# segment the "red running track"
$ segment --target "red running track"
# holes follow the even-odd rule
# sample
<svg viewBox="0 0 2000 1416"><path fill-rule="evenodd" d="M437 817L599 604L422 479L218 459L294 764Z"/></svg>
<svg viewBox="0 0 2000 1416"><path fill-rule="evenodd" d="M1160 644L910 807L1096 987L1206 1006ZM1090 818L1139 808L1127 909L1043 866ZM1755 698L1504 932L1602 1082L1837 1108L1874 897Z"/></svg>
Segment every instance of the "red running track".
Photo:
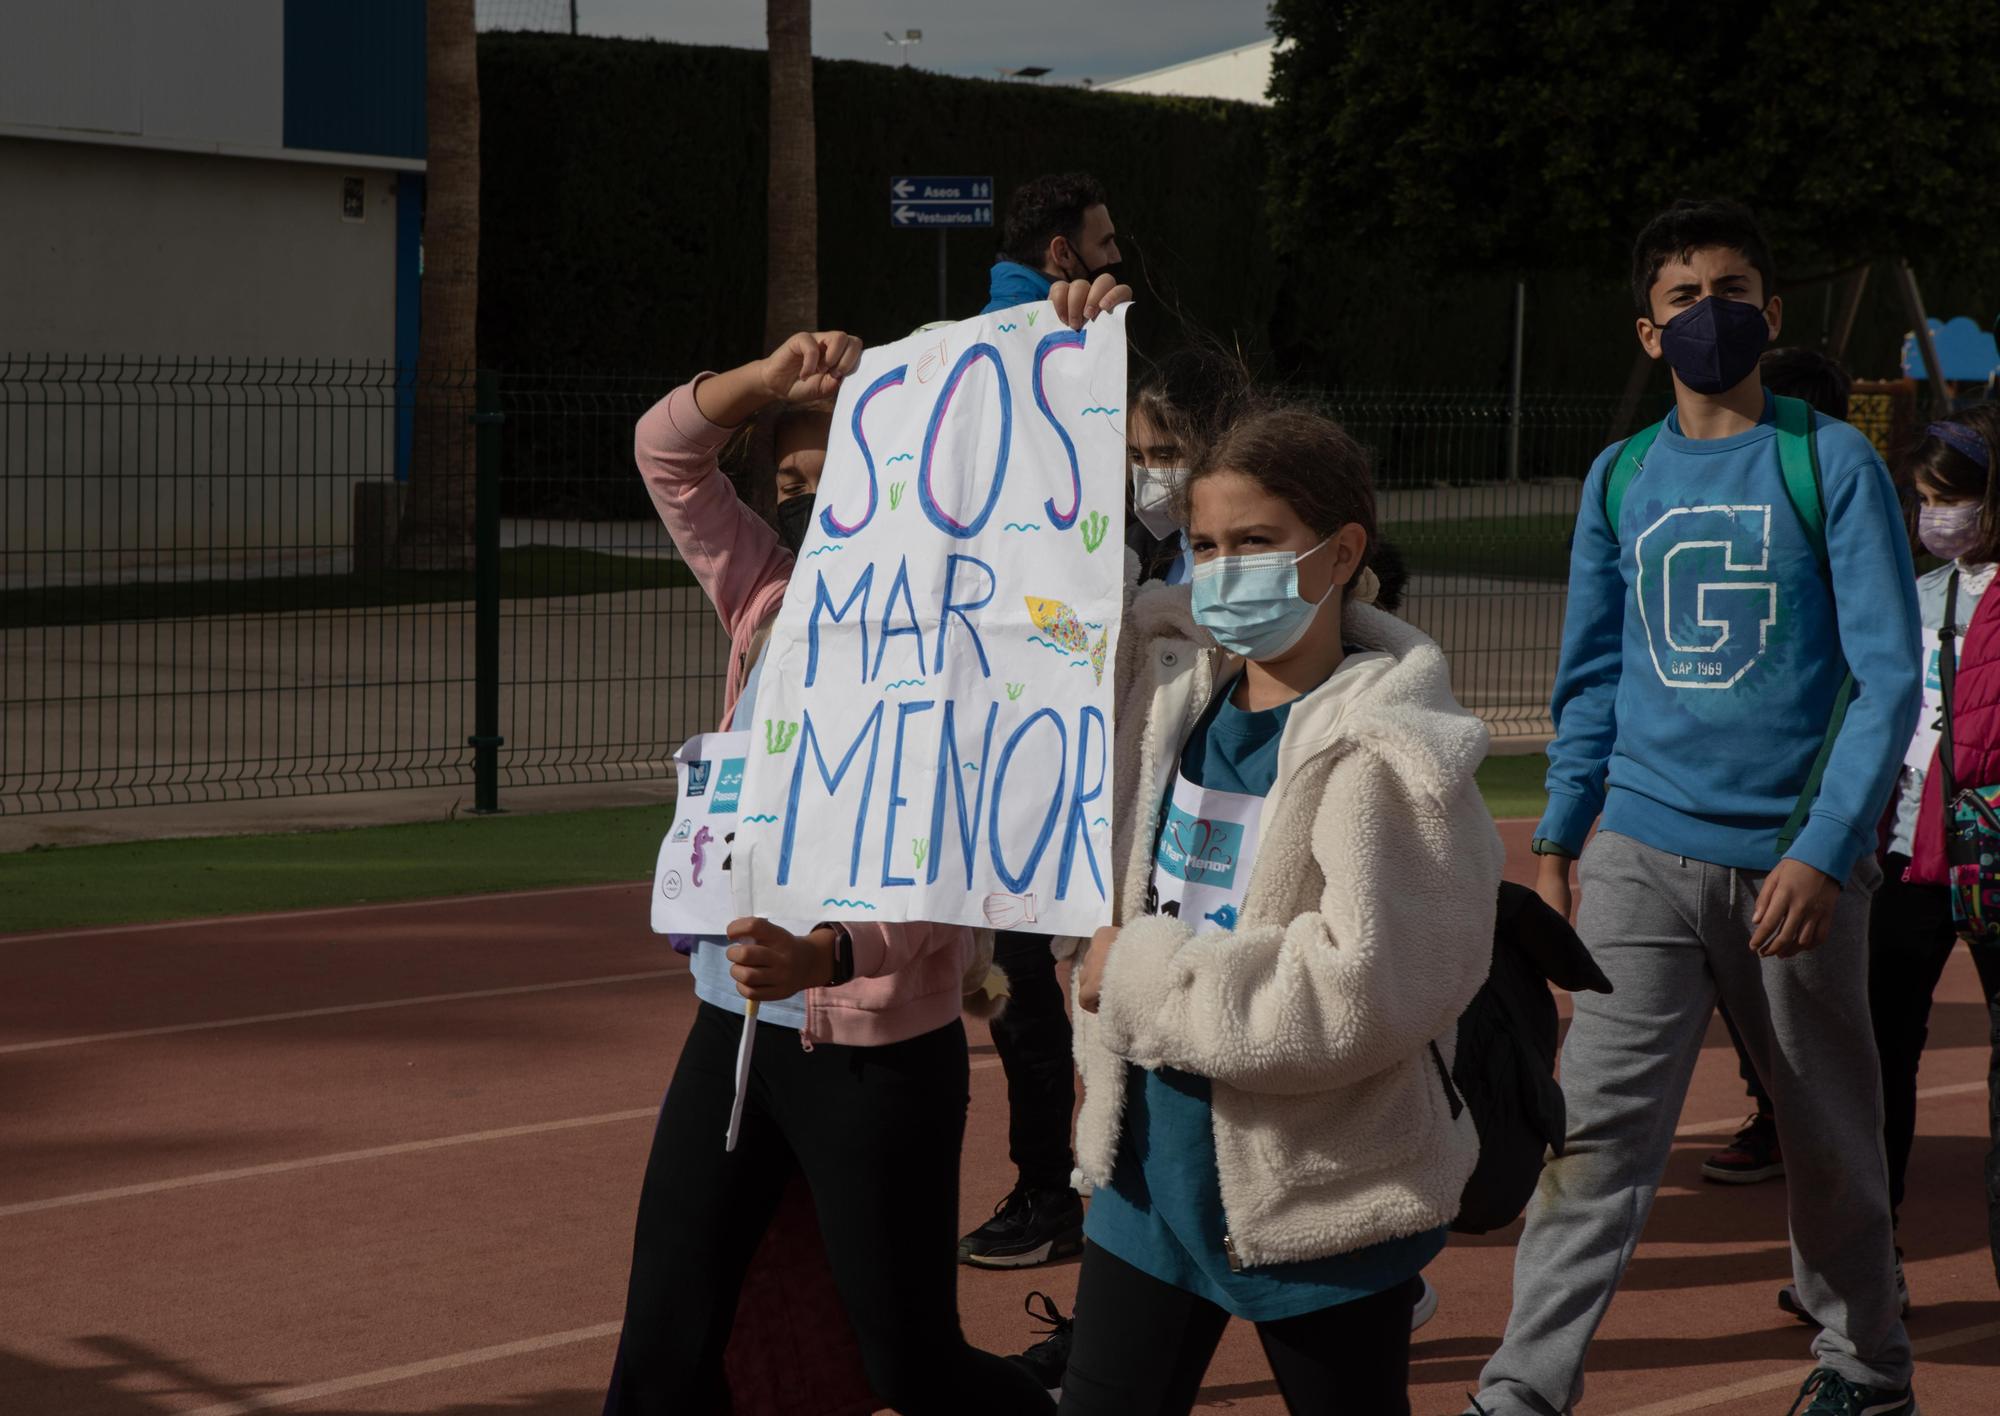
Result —
<svg viewBox="0 0 2000 1416"><path fill-rule="evenodd" d="M634 1200L653 1115L693 1008L686 969L645 927L645 888L636 885L0 939L0 1412L12 1416L228 1416L255 1411L546 1416L596 1413L621 1302ZM1585 1416L1782 1413L1808 1364L1807 1333L1773 1307L1788 1270L1781 1183L1729 1191L1699 1183L1698 1161L1745 1109L1726 1040L1714 1029L1653 1222L1596 1347ZM1924 1406L1934 1416L2000 1413L2000 1307L1986 1250L1978 1168L1985 1143L1984 1024L1969 959L1947 970L1923 1077L1926 1094L1905 1225ZM1444 1303L1414 1347L1415 1412L1453 1416L1505 1322L1512 1236L1453 1243L1428 1273ZM987 1214L1008 1184L1003 1083L984 1031L974 1027L973 1105L961 1201L967 1227ZM1016 1350L1032 1337L1020 1305L1031 1287L1070 1299L1074 1268L962 1274L959 1293L969 1336L994 1350ZM1281 1411L1252 1333L1234 1325L1210 1373L1202 1410Z"/></svg>

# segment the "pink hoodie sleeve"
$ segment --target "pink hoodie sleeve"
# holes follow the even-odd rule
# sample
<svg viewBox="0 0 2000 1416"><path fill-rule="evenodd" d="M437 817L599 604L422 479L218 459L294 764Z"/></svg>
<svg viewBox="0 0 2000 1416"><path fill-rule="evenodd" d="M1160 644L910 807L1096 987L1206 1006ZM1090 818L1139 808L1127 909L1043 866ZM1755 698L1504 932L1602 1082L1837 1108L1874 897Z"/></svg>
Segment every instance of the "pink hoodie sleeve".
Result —
<svg viewBox="0 0 2000 1416"><path fill-rule="evenodd" d="M718 452L734 431L709 422L696 405L693 391L704 375L674 390L640 418L635 434L635 458L652 500L670 536L733 637L739 632L739 620L757 593L775 580L788 580L794 560L770 525L743 505L717 463Z"/></svg>
<svg viewBox="0 0 2000 1416"><path fill-rule="evenodd" d="M912 922L895 926L861 922L843 922L853 942L855 977L880 977L905 968L920 958L945 949L958 949L962 946L963 927Z"/></svg>

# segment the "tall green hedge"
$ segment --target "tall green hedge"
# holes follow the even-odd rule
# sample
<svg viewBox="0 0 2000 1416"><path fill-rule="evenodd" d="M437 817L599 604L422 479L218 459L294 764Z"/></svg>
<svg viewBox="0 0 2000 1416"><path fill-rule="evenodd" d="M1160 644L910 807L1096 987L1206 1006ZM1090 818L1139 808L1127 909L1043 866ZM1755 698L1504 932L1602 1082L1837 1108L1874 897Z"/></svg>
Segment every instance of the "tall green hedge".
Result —
<svg viewBox="0 0 2000 1416"><path fill-rule="evenodd" d="M888 183L894 174L992 174L1002 194L1041 171L1087 169L1104 181L1141 303L1133 327L1142 352L1178 343L1187 323L1245 345L1275 375L1321 386L1494 389L1506 387L1512 338L1513 271L1484 266L1427 271L1401 251L1358 240L1339 222L1302 234L1300 250L1280 264L1268 224L1270 111L1247 104L1138 96L954 78L874 63L817 61L820 321L881 342L936 317L936 233L889 229ZM503 369L640 370L668 375L738 362L756 353L763 327L767 92L762 51L533 34L487 34L480 39L483 158L480 359ZM1617 393L1628 376L1635 348L1629 299L1617 279L1563 271L1530 275L1524 375L1529 389ZM1874 280L1849 359L1861 376L1892 375L1906 320L1886 279ZM954 231L947 236L950 313L961 318L982 306L998 231ZM1921 269L1933 313L1991 318L2000 281L1986 270ZM1816 340L1830 314L1824 290L1794 290L1787 311L1787 342ZM1779 251L1781 270L1804 274Z"/></svg>
<svg viewBox="0 0 2000 1416"><path fill-rule="evenodd" d="M761 51L541 35L492 34L481 37L482 159L480 359L490 367L688 370L739 362L757 352L763 325L767 111L765 57ZM1131 279L1142 296L1134 333L1143 347L1177 342L1186 319L1262 347L1279 283L1262 205L1266 111L1248 104L1124 95L956 78L875 64L817 60L820 322L881 342L937 317L937 233L889 228L889 182L895 174L991 174L1003 200L1016 184L1043 171L1091 170L1106 184ZM947 234L948 298L954 318L978 312L999 230Z"/></svg>

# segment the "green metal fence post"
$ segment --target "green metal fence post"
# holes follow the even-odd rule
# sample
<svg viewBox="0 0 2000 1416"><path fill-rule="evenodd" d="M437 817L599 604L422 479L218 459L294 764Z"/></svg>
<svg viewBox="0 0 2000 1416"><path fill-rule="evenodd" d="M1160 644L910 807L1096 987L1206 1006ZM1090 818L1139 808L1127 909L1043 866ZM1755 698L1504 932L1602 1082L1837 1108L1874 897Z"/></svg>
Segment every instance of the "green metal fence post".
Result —
<svg viewBox="0 0 2000 1416"><path fill-rule="evenodd" d="M475 592L475 733L467 740L474 749L475 814L499 812L497 800L498 750L504 741L499 732L500 646L500 474L502 420L497 371L481 369L476 375L476 410L471 418L476 428L474 586Z"/></svg>

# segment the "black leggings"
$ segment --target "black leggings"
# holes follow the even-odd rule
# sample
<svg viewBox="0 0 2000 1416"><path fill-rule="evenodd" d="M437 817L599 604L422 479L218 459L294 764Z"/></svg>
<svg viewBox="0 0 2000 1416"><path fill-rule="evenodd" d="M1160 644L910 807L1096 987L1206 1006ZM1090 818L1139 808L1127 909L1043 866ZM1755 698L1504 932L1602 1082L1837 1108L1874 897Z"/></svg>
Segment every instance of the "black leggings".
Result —
<svg viewBox="0 0 2000 1416"><path fill-rule="evenodd" d="M727 1412L723 1360L745 1272L790 1179L801 1171L810 1188L831 1271L877 1398L907 1416L1051 1412L1048 1396L1024 1370L964 1342L956 1305L959 1156L968 1099L969 1069L963 1027L957 1020L919 1037L871 1048L822 1044L807 1053L794 1029L760 1023L738 1148L723 1150L741 1019L706 1002L699 1007L662 1108L641 1192L623 1333L605 1408L607 1416Z"/></svg>
<svg viewBox="0 0 2000 1416"><path fill-rule="evenodd" d="M1086 1244L1075 1307L1077 1323L1060 1406L1061 1416L1183 1416L1194 1408L1204 1376L1230 1317L1222 1308L1142 1272L1093 1244ZM1257 1332L1289 1412L1296 1416L1409 1416L1408 1379L1412 1311L1422 1280L1415 1278L1379 1294L1295 1317L1256 1324Z"/></svg>
<svg viewBox="0 0 2000 1416"><path fill-rule="evenodd" d="M1006 1006L991 1022L991 1034L1004 1071L1008 1090L1010 1155L1024 1187L1041 1191L1069 1189L1074 1162L1069 1139L1075 1100L1071 1027L1048 936L1002 931L996 935L994 961L1009 979L1010 996Z"/></svg>
<svg viewBox="0 0 2000 1416"><path fill-rule="evenodd" d="M1908 857L1892 854L1884 863L1885 881L1875 897L1870 922L1870 1004L1883 1081L1886 1153L1893 1216L1901 1209L1917 1123L1919 1067L1927 1040L1934 991L1958 942L1948 887L1903 883ZM1989 1144L1984 1170L1990 1252L1996 1275L2000 1277L2000 948L1977 946L1970 948L1982 994L1986 996L1990 1046L1988 1078Z"/></svg>

